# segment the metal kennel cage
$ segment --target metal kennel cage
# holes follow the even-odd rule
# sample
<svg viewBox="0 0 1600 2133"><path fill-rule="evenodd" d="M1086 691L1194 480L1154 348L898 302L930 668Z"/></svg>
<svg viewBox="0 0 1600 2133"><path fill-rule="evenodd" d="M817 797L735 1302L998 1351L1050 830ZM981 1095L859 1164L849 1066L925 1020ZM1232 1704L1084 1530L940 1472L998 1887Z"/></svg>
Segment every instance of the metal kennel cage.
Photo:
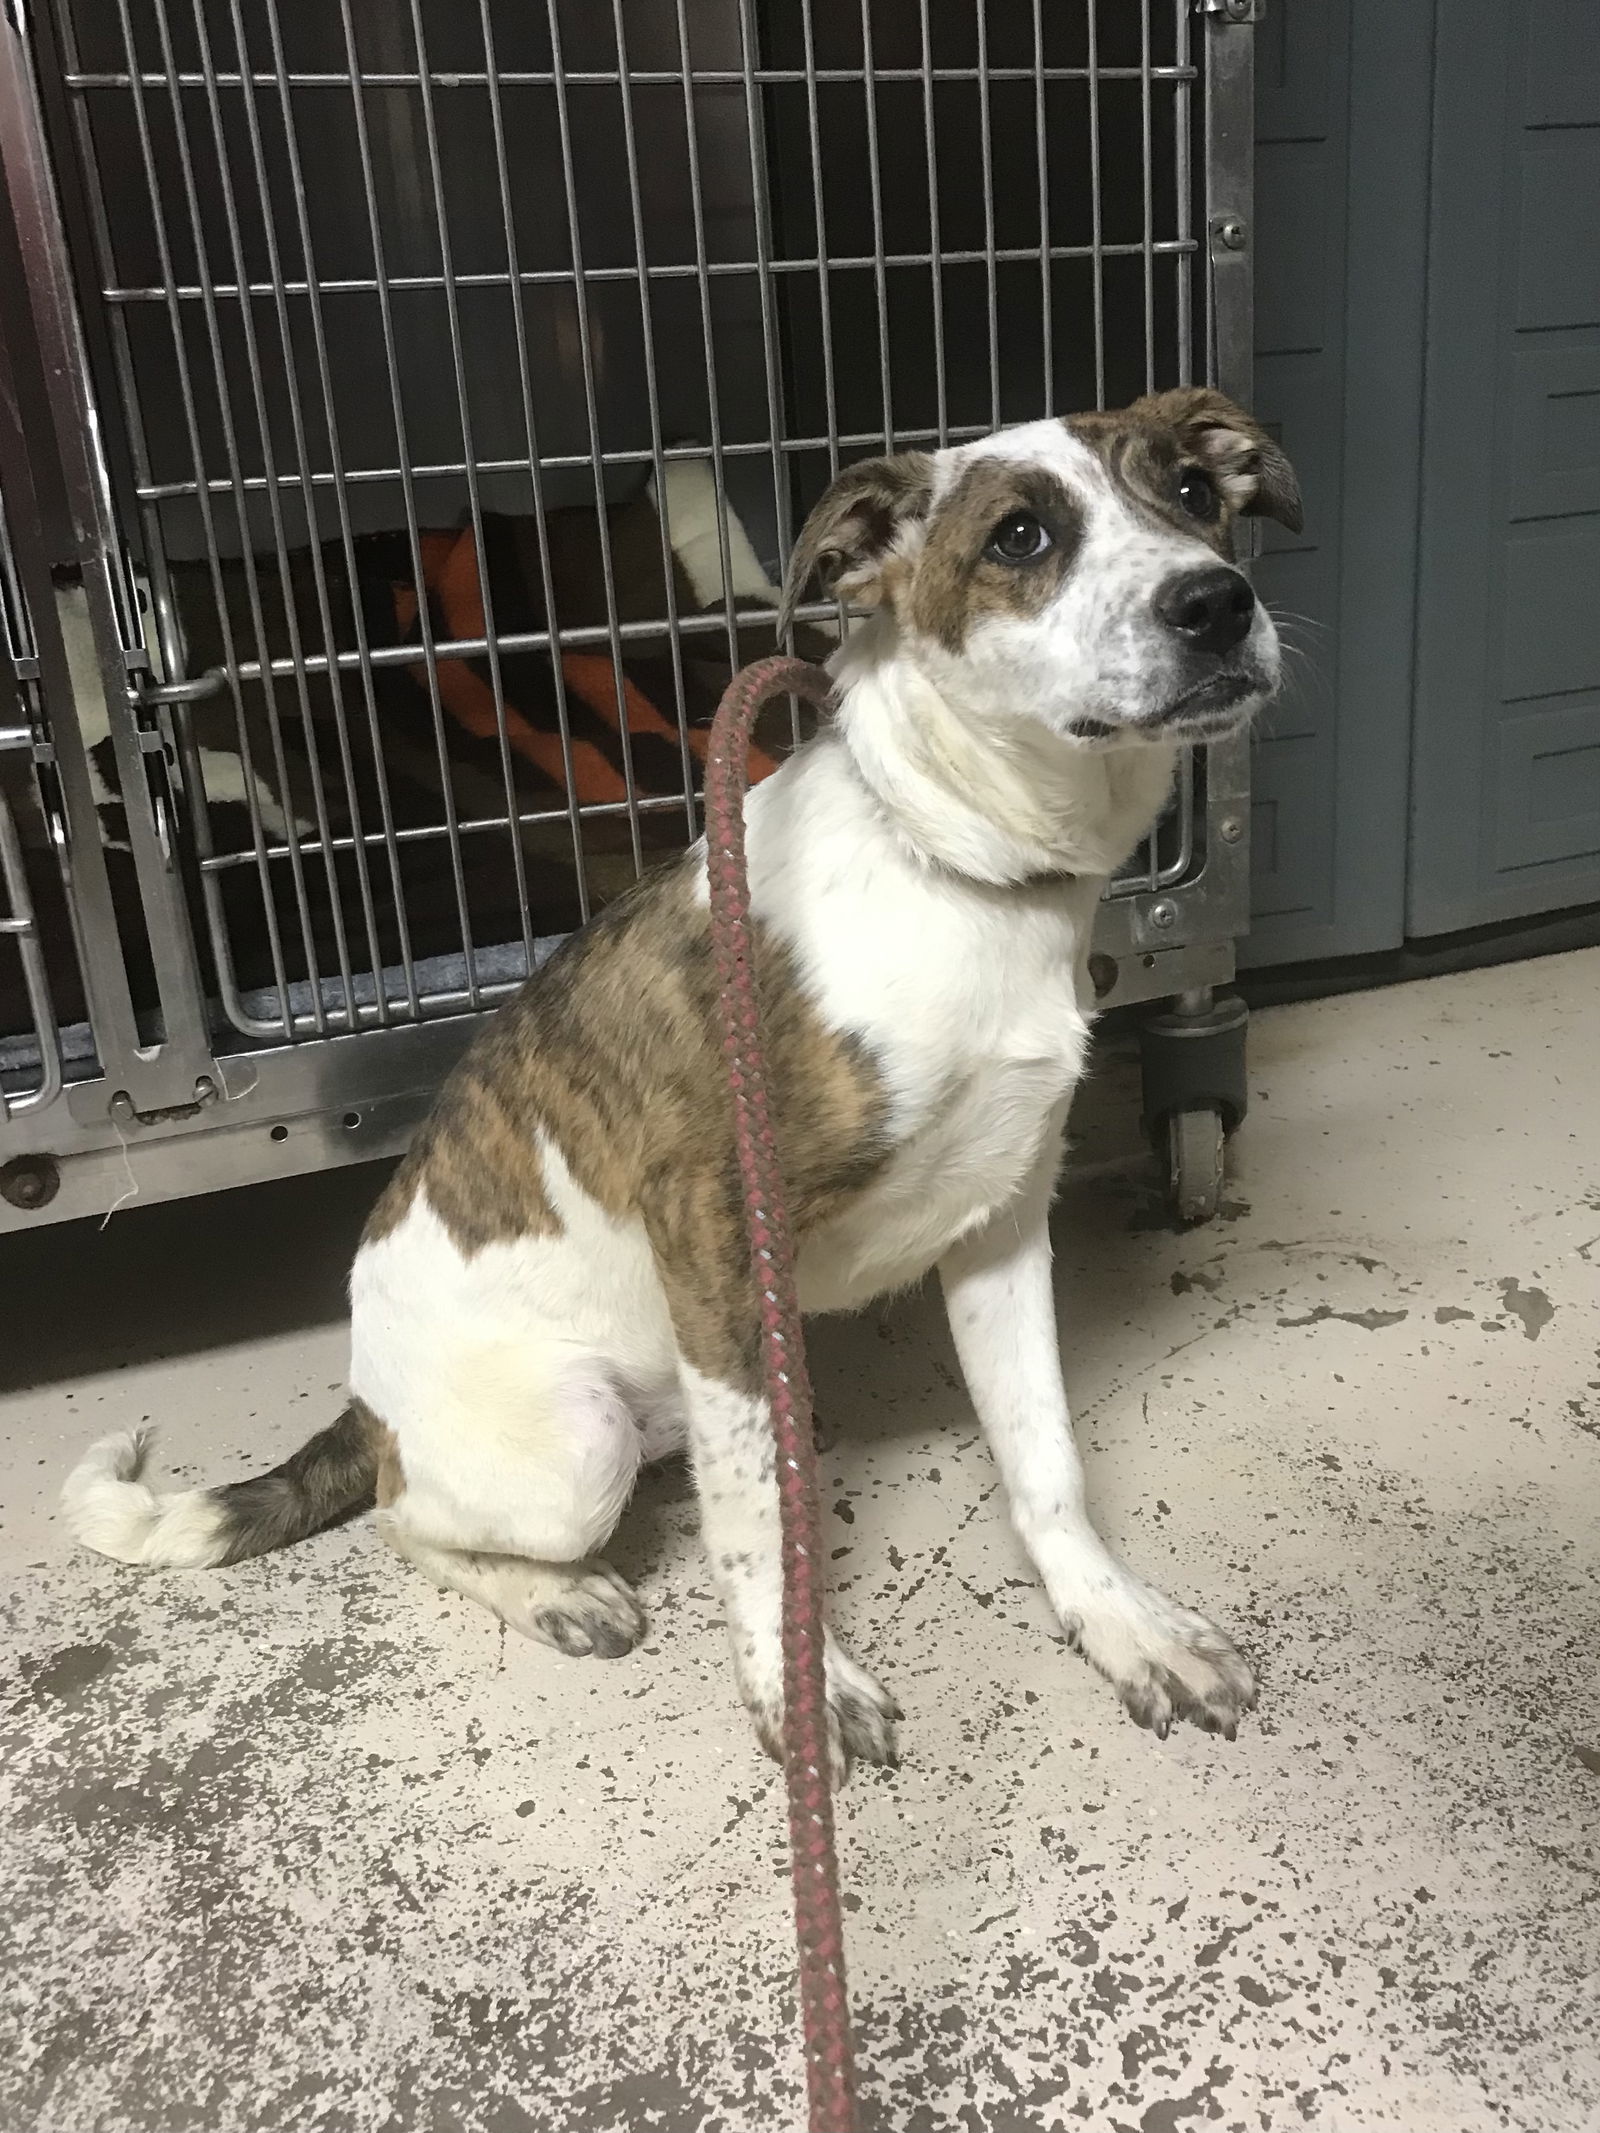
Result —
<svg viewBox="0 0 1600 2133"><path fill-rule="evenodd" d="M0 628L10 688L0 718L0 1221L16 1226L398 1150L476 1020L607 896L699 832L699 758L710 708L732 668L774 644L773 591L795 527L839 464L1203 377L1249 397L1252 0L692 0L328 0L43 0L0 25ZM1242 1092L1242 1031L1211 1004L1246 919L1246 751L1228 744L1186 761L1171 814L1105 898L1092 972L1108 1005L1169 999L1146 1069L1192 1211L1203 1213ZM841 618L821 603L798 615L799 649L823 653Z"/></svg>

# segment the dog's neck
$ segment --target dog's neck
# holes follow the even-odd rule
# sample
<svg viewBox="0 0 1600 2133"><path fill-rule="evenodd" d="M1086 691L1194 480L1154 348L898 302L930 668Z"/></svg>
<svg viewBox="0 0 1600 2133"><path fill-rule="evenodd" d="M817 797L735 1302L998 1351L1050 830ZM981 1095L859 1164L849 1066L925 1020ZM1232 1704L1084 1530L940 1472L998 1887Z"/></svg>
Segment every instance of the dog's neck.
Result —
<svg viewBox="0 0 1600 2133"><path fill-rule="evenodd" d="M957 874L993 885L1014 886L1054 876L1107 877L1125 860L1152 825L1171 792L1177 748L1145 745L1111 749L1079 748L1027 718L995 716L951 701L901 646L890 618L882 614L852 636L831 662L839 698L838 728L858 774L904 840L924 859Z"/></svg>

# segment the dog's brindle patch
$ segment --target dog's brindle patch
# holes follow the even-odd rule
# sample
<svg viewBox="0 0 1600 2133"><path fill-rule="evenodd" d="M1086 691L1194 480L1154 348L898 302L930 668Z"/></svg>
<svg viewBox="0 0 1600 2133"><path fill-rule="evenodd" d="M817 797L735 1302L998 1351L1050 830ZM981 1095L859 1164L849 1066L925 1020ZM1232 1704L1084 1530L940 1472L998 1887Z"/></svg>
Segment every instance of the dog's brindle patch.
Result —
<svg viewBox="0 0 1600 2133"><path fill-rule="evenodd" d="M392 1230L420 1190L464 1254L560 1229L545 1189L540 1138L548 1135L581 1188L614 1219L642 1221L667 1295L681 1354L702 1375L752 1391L757 1381L759 1316L746 1243L707 909L695 894L695 858L639 883L567 942L475 1041L444 1086L435 1111L373 1214L368 1243ZM758 928L755 955L771 1105L794 1233L799 1239L866 1187L887 1157L886 1100L878 1069L860 1042L827 1029L806 997L786 948Z"/></svg>
<svg viewBox="0 0 1600 2133"><path fill-rule="evenodd" d="M1066 417L1069 432L1096 453L1126 498L1138 509L1161 524L1205 541L1225 560L1233 560L1232 527L1239 514L1265 515L1298 533L1302 524L1301 499L1291 466L1277 444L1255 420L1210 388L1190 387L1144 397L1125 409ZM1186 512L1177 495L1182 469L1198 465L1215 484L1221 507L1217 518L1208 522Z"/></svg>
<svg viewBox="0 0 1600 2133"><path fill-rule="evenodd" d="M1236 515L1224 491L1217 485L1218 515L1208 522L1186 511L1176 496L1183 469L1196 464L1210 478L1211 470L1179 436L1164 425L1131 423L1128 410L1114 414L1071 418L1066 427L1096 454L1124 499L1141 518L1206 542L1225 562L1233 559L1232 529Z"/></svg>
<svg viewBox="0 0 1600 2133"><path fill-rule="evenodd" d="M881 567L902 527L925 516L932 497L933 461L926 453L908 452L859 462L840 472L806 520L791 555L777 626L781 635L803 593L815 577L827 593L869 604L887 596L890 588Z"/></svg>
<svg viewBox="0 0 1600 2133"><path fill-rule="evenodd" d="M221 1529L227 1548L220 1560L228 1566L286 1545L372 1504L375 1475L381 1475L385 1440L392 1447L392 1436L362 1400L353 1397L342 1415L268 1473L213 1489L210 1494L226 1520Z"/></svg>
<svg viewBox="0 0 1600 2133"><path fill-rule="evenodd" d="M1051 471L1019 461L985 457L972 461L933 510L911 582L908 617L915 629L957 653L971 628L991 616L1006 615L1027 619L1041 614L1058 595L1082 542L1084 523L1083 505ZM988 539L1003 520L1020 510L1034 514L1049 532L1052 544L1039 556L1021 563L1005 563L986 556Z"/></svg>
<svg viewBox="0 0 1600 2133"><path fill-rule="evenodd" d="M381 1511L393 1505L404 1492L405 1480L397 1440L392 1430L358 1400L352 1400L352 1406L359 1407L369 1420L371 1439L376 1455L374 1498L376 1508Z"/></svg>

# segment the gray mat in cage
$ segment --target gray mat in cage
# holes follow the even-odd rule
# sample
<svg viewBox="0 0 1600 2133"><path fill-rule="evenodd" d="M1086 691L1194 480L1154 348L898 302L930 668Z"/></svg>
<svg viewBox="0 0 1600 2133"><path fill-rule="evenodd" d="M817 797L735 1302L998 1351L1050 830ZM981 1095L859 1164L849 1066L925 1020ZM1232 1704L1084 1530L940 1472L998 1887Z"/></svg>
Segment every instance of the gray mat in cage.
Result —
<svg viewBox="0 0 1600 2133"><path fill-rule="evenodd" d="M421 1019L430 1020L468 1011L467 958L458 953L417 959L412 966ZM530 968L523 945L519 941L475 950L472 969L479 990L498 993L522 983ZM315 990L309 981L299 980L285 987L289 1013L297 1022L312 1015L319 996L330 1034L338 1034L346 1014L346 996L342 978L323 978ZM370 972L352 974L350 997L357 1009L374 1007L381 993L395 1022L411 1020L404 971L399 965L385 967L376 981ZM41 1047L32 1032L0 1037L0 1080L18 1093L38 1079ZM86 1021L64 1026L59 1034L64 1071L69 1079L85 1079L94 1071L96 1060L92 1033ZM264 1021L280 1019L284 1005L275 987L242 993L239 1005L247 1016ZM220 1029L215 1040L219 1054L246 1053L273 1039L254 1041L238 1032ZM534 940L532 968L541 968L565 937L557 935ZM363 1026L376 1027L376 1017L368 1016Z"/></svg>

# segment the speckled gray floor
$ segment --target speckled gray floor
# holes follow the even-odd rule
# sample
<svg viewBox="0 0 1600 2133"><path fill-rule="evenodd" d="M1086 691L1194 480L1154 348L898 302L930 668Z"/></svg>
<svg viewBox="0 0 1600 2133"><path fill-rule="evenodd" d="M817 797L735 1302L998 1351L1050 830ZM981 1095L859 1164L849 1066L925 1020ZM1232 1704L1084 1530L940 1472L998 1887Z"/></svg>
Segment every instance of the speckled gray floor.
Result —
<svg viewBox="0 0 1600 2133"><path fill-rule="evenodd" d="M841 1819L869 2124L901 2133L1027 2129L1588 2133L1600 2122L1600 1726L1596 1697L1600 1515L1600 954L1259 1015L1252 1035L1256 1095L1224 1221L1188 1236L1164 1228L1135 1140L1126 1068L1109 1061L1082 1114L1089 1134L1059 1217L1062 1323L1100 1521L1137 1566L1232 1624L1263 1670L1262 1708L1237 1743L1139 1734L1058 1640L1013 1542L930 1299L815 1336L839 1619L906 1706L904 1768L854 1780ZM55 1485L79 1445L110 1425L158 1419L167 1470L225 1479L279 1455L334 1409L342 1366L339 1281L372 1181L347 1175L0 1244L4 1770L0 1777L0 2129L6 2132L502 2133L787 2128L798 2124L780 1787L736 1708L681 1472L653 1476L614 1553L653 1611L648 1648L617 1665L557 1660L401 1567L361 1524L235 1571L143 1577L67 1550L52 1515Z"/></svg>

